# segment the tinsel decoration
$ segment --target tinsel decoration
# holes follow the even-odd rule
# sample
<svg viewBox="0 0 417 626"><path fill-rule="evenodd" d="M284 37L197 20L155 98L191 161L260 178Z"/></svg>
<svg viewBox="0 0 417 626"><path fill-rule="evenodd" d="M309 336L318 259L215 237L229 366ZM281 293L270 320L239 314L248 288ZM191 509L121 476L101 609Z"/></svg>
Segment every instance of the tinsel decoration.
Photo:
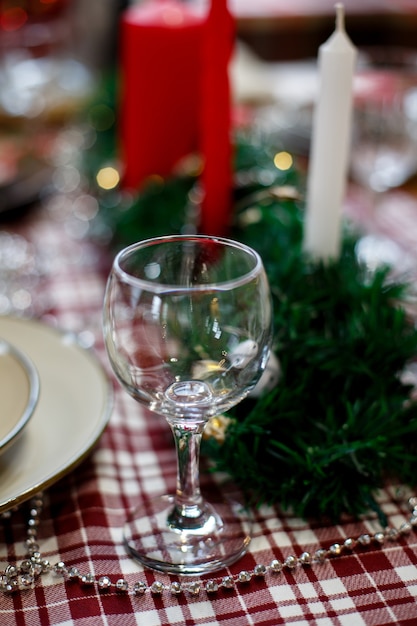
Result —
<svg viewBox="0 0 417 626"><path fill-rule="evenodd" d="M267 146L249 134L236 137L235 156L235 220L229 236L248 244L261 253L271 285L274 307L274 352L280 361L280 377L275 387L259 397L246 399L228 414L227 427L221 437L212 436L204 440L203 451L210 459L215 470L225 471L239 483L252 503L276 504L300 516L329 517L337 521L344 513L356 516L373 509L380 513L375 494L389 479L415 486L417 471L417 406L412 397L413 389L403 376L417 353L417 330L402 306L408 286L391 281L389 266L372 272L360 263L354 250L359 234L345 230L340 260L325 264L312 262L302 254L303 218L302 177L294 167L283 173L272 164L276 146ZM108 192L95 189L101 205L95 232L109 229L114 250L144 237L180 232L188 226L190 198L199 178L190 172L165 181L151 181L137 196L126 196L118 189ZM85 168L98 167L93 154L104 153L99 132L92 156Z"/></svg>

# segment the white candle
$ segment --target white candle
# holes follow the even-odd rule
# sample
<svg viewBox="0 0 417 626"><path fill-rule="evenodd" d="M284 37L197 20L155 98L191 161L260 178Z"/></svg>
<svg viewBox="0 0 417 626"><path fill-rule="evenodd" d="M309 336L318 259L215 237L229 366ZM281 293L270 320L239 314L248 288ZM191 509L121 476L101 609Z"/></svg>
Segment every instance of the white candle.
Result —
<svg viewBox="0 0 417 626"><path fill-rule="evenodd" d="M334 33L319 49L319 84L318 99L315 107L307 186L307 197L303 244L305 252L317 260L337 259L340 253L342 206L346 185L351 135L352 99L352 88L354 68L356 57L356 50L345 32L344 21L344 8L342 4L336 4L336 28Z"/></svg>

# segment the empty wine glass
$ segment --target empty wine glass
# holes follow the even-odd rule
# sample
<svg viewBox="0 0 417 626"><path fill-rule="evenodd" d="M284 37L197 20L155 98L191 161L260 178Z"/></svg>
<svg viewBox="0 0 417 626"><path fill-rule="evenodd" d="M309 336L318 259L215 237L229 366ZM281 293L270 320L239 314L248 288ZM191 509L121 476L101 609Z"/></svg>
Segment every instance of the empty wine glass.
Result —
<svg viewBox="0 0 417 626"><path fill-rule="evenodd" d="M383 50L378 48L364 53L355 78L355 105L353 121L353 133L351 169L353 179L373 193L376 202L376 195L397 187L404 183L417 172L417 54L394 48Z"/></svg>
<svg viewBox="0 0 417 626"><path fill-rule="evenodd" d="M202 498L199 483L199 455L201 436L209 418L223 413L243 399L256 384L266 365L271 341L271 303L267 279L259 255L247 246L229 240L206 236L169 236L143 241L128 247L116 256L108 281L104 303L104 337L111 364L118 379L129 393L148 409L165 417L173 432L177 454L177 482L175 494L146 499L130 516L124 527L125 544L130 554L148 567L176 574L199 574L219 569L237 560L246 550L250 541L248 517L239 503L226 500L213 506Z"/></svg>

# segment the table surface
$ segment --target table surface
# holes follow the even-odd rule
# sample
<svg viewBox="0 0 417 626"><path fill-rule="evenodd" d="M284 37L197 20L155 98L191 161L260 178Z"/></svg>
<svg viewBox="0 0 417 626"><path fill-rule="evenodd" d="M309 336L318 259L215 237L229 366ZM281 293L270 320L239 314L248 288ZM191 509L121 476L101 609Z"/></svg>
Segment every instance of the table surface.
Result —
<svg viewBox="0 0 417 626"><path fill-rule="evenodd" d="M51 571L38 579L33 589L0 596L0 624L7 626L123 626L143 625L274 626L279 624L327 626L348 626L398 624L413 626L417 623L417 535L415 530L381 547L375 542L317 564L254 577L249 584L237 583L231 589L221 588L210 595L204 589L196 596L187 591L173 596L168 588L172 581L167 575L145 571L125 554L120 528L128 512L138 501L155 493L172 491L175 484L176 459L170 432L164 420L145 413L114 381L104 352L100 324L105 279L102 258L88 240L76 237L51 201L48 206L34 210L13 225L4 225L5 229L25 237L49 260L49 268L34 296L42 302L41 316L44 322L74 332L88 331L95 339L93 350L107 372L114 389L114 405L109 424L94 451L82 464L47 490L38 535L42 555L53 564L63 560L67 566L76 566L82 574L93 574L94 580L107 574L113 583L109 590L101 590L96 582L88 586L79 580L67 580ZM253 570L256 565L318 549L366 533L373 535L380 529L374 517L326 526L293 518L274 509L263 508L256 512L253 537L248 554L227 570L219 573L219 579L228 574L236 576L242 570ZM26 508L22 506L0 524L0 569L25 557ZM417 247L417 205L407 196L402 197L402 218L390 207L380 213L381 233L397 231L405 246L415 254ZM391 525L398 527L410 518L410 512L399 498L395 486L388 486L379 496ZM140 579L149 586L143 595L134 595L131 588ZM130 584L130 592L117 591L114 583L122 577ZM155 580L162 582L166 588L161 594L153 594L149 588ZM353 197L347 209L354 213L358 204ZM207 486L213 479L202 474L203 485Z"/></svg>

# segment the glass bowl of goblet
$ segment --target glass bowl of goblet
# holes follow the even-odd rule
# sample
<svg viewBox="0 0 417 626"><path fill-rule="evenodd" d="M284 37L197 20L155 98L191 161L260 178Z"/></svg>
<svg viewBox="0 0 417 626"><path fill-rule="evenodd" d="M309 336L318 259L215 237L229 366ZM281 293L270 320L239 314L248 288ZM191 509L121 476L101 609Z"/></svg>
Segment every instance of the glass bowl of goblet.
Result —
<svg viewBox="0 0 417 626"><path fill-rule="evenodd" d="M199 473L199 458L201 439L206 424L212 418L222 414L241 401L255 386L266 366L271 343L272 309L268 282L261 259L255 251L243 244L222 238L200 235L175 235L146 240L132 245L118 253L109 276L105 295L103 325L106 348L115 375L129 394L153 413L164 416L172 431L177 453L177 473L175 493L145 499L131 514L124 527L124 541L128 552L145 566L172 574L192 575L215 571L229 565L246 552L250 539L250 522L240 503L227 500L211 505L201 494Z"/></svg>

